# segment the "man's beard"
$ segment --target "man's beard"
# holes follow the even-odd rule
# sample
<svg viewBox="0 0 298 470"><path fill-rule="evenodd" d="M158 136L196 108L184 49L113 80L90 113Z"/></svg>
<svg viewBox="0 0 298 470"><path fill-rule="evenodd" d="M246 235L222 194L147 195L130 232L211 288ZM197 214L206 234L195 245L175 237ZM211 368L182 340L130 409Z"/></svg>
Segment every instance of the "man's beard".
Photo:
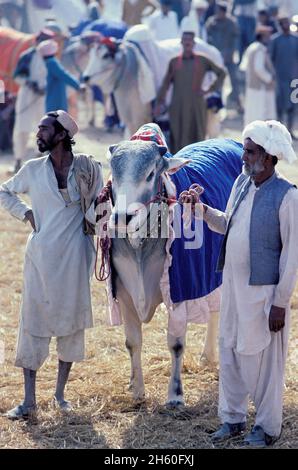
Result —
<svg viewBox="0 0 298 470"><path fill-rule="evenodd" d="M262 161L258 161L251 165L245 163L243 164L242 173L247 176L253 177L256 176L264 171L265 169Z"/></svg>
<svg viewBox="0 0 298 470"><path fill-rule="evenodd" d="M53 150L53 149L56 145L56 143L54 141L54 137L52 137L52 138L47 141L46 141L39 139L40 141L38 145L38 150L42 153Z"/></svg>

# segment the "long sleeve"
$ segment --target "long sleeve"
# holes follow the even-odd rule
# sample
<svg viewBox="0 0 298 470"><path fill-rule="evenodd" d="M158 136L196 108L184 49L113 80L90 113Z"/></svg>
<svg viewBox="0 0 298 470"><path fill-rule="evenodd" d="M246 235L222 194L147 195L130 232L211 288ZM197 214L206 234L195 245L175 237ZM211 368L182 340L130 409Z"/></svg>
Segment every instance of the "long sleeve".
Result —
<svg viewBox="0 0 298 470"><path fill-rule="evenodd" d="M68 85L76 89L80 89L80 85L79 81L65 70L56 59L47 62L48 69L50 73L53 77L58 78L62 80Z"/></svg>
<svg viewBox="0 0 298 470"><path fill-rule="evenodd" d="M225 212L212 208L208 206L203 218L212 232L213 231L221 234L225 234L227 227L228 222L233 205L235 198L235 194L237 179L232 189L226 208Z"/></svg>
<svg viewBox="0 0 298 470"><path fill-rule="evenodd" d="M297 241L298 239L298 222L297 218L298 208L298 190L293 188L289 190L284 199L279 210L280 222L280 227L282 243L282 249L280 259L280 278L275 290L273 305L285 308L289 302L294 289L297 277L298 259Z"/></svg>
<svg viewBox="0 0 298 470"><path fill-rule="evenodd" d="M209 18L206 23L205 25L206 27L208 43L212 45L214 45L214 37L213 35L214 31L214 27L212 18Z"/></svg>
<svg viewBox="0 0 298 470"><path fill-rule="evenodd" d="M254 68L255 72L259 79L269 85L272 81L272 76L268 71L265 66L265 56L266 58L264 51L260 50L256 52L254 59Z"/></svg>
<svg viewBox="0 0 298 470"><path fill-rule="evenodd" d="M276 57L276 40L274 39L270 41L269 46L269 53L273 64L275 67Z"/></svg>
<svg viewBox="0 0 298 470"><path fill-rule="evenodd" d="M6 210L13 216L17 218L22 221L24 221L25 213L31 209L28 205L17 196L17 194L27 193L29 190L29 186L27 170L27 165L24 165L16 175L0 186L0 203L2 207Z"/></svg>
<svg viewBox="0 0 298 470"><path fill-rule="evenodd" d="M167 72L160 89L158 93L157 99L157 103L162 103L164 100L169 87L173 79L174 71L174 63L175 59L172 59L169 64Z"/></svg>
<svg viewBox="0 0 298 470"><path fill-rule="evenodd" d="M208 59L206 59L207 67L208 65L208 70L210 70L214 72L216 74L217 78L212 84L209 89L208 92L215 91L221 88L223 84L224 79L226 75L226 73L224 69L219 67L211 61Z"/></svg>

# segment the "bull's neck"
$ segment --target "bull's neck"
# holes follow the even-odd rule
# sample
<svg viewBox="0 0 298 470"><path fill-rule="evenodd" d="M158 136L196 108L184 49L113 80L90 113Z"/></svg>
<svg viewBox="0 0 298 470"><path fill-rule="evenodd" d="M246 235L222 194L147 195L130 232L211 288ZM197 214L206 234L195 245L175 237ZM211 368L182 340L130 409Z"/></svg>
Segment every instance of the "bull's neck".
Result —
<svg viewBox="0 0 298 470"><path fill-rule="evenodd" d="M116 276L116 286L117 284L117 277L119 277L120 283L129 294L132 300L140 321L145 322L149 321L158 304L162 301L160 287L160 282L164 268L166 253L165 247L166 239L158 238L157 239L151 238L145 239L144 243L138 248L134 250L127 238L125 239L113 239L112 257L112 261ZM119 294L116 288L116 297Z"/></svg>
<svg viewBox="0 0 298 470"><path fill-rule="evenodd" d="M125 82L127 72L126 69L126 59L125 54L123 54L121 60L121 61L118 65L115 73L114 80L113 92L115 92L118 88L120 84L120 83L123 79Z"/></svg>

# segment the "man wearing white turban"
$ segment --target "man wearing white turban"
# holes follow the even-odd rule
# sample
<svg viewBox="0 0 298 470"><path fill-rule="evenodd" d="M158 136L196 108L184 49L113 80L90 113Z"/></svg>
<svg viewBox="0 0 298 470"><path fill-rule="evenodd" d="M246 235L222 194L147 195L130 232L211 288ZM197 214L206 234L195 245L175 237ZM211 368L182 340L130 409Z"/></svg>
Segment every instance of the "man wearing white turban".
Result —
<svg viewBox="0 0 298 470"><path fill-rule="evenodd" d="M35 388L36 373L48 356L51 337L57 337L57 348L59 363L55 396L56 402L65 412L72 408L64 398L64 391L72 363L84 360L84 329L92 327L92 317L90 287L90 278L94 267L95 251L90 229L84 217L102 186L103 180L100 165L88 155L76 155L72 153L73 138L78 130L77 124L69 114L62 110L46 114L39 123L37 135L37 144L40 152L49 152L45 157L29 160L15 176L0 186L0 204L12 215L25 222L29 221L32 227L32 231L27 242L24 269L24 279L17 352L15 366L23 368L25 387L25 395L23 403L6 414L11 419L25 419L35 414L36 408ZM17 196L26 192L30 197L32 209Z"/></svg>
<svg viewBox="0 0 298 470"><path fill-rule="evenodd" d="M254 121L244 129L243 171L234 184L225 213L203 204L204 218L210 229L225 235L218 263L218 270L223 272L222 299L220 319L219 347L220 359L219 412L222 425L212 436L213 441L225 439L241 433L245 430L248 401L250 396L256 408L255 425L245 439L247 445L264 446L271 444L280 436L282 421L282 401L284 374L289 330L290 298L295 285L298 262L297 240L298 236L298 192L295 186L280 175L275 168L278 160L294 161L296 157L291 144L291 137L285 126L276 121Z"/></svg>

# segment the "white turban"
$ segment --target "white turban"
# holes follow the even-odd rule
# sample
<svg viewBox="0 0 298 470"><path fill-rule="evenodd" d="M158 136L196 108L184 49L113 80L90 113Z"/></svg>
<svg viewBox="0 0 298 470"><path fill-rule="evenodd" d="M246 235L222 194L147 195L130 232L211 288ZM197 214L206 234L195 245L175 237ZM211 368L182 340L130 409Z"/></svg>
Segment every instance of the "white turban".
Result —
<svg viewBox="0 0 298 470"><path fill-rule="evenodd" d="M243 132L243 139L250 138L254 143L263 147L268 154L272 156L276 156L279 160L284 160L292 164L297 158L294 150L292 146L292 139L290 134L286 127L279 122L274 120L268 121L262 121L258 120L252 122L246 126Z"/></svg>

